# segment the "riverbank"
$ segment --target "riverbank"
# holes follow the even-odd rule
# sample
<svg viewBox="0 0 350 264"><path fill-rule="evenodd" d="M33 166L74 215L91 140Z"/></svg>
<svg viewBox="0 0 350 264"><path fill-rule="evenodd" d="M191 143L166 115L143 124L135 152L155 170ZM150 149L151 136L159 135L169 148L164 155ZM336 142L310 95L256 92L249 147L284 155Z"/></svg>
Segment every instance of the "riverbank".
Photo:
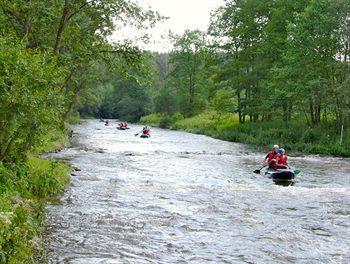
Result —
<svg viewBox="0 0 350 264"><path fill-rule="evenodd" d="M248 122L240 124L237 117L231 114L218 115L214 112L206 112L190 118L181 118L178 114L171 117L159 114L153 114L142 118L140 123L155 126L210 136L215 138L232 142L237 142L249 144L256 146L260 150L267 151L272 145L277 144L285 147L288 151L298 155L303 154L312 154L329 155L343 157L350 157L350 138L349 133L345 133L342 144L340 146L340 135L336 128L330 124L316 127L309 127L303 122L294 121L289 123L285 123L281 121L259 122Z"/></svg>
<svg viewBox="0 0 350 264"><path fill-rule="evenodd" d="M66 188L70 181L70 176L71 166L66 163L53 161L39 158L36 154L61 149L68 145L69 140L65 131L56 131L45 136L41 145L28 157L27 161L20 164L6 164L0 163L0 263L37 263L45 254L41 236L43 220L45 219L44 212L44 208L47 204L55 201L58 197Z"/></svg>

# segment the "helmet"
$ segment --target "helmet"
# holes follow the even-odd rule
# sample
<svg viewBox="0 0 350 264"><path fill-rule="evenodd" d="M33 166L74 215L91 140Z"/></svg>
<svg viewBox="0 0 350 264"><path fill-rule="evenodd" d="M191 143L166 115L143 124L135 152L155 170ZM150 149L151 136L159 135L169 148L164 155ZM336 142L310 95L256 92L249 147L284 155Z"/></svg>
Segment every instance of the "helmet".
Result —
<svg viewBox="0 0 350 264"><path fill-rule="evenodd" d="M279 148L278 152L280 153L285 152L285 149L283 148Z"/></svg>
<svg viewBox="0 0 350 264"><path fill-rule="evenodd" d="M274 145L273 148L278 148L279 150L279 146L278 145Z"/></svg>

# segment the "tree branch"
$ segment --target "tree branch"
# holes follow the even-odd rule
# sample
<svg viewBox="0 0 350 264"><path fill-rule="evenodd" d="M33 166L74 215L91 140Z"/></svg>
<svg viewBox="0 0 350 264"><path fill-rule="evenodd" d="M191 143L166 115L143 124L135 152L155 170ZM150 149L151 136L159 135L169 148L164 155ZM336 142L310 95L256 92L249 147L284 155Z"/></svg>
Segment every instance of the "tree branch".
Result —
<svg viewBox="0 0 350 264"><path fill-rule="evenodd" d="M68 16L68 20L69 20L75 15L80 12L83 8L92 3L98 1L96 0L91 0L93 1L88 1L81 5L77 10L73 12Z"/></svg>

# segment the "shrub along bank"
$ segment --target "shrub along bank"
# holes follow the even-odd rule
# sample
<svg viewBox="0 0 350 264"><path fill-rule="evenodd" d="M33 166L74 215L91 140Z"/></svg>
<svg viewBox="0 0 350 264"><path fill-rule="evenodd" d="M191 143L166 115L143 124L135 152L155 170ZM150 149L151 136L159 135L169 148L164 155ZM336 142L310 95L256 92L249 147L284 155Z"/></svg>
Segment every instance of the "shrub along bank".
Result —
<svg viewBox="0 0 350 264"><path fill-rule="evenodd" d="M240 124L236 115L229 114L217 115L214 111L209 111L190 118L179 118L175 120L171 117L159 114L153 114L142 118L140 123L145 124L178 130L183 130L188 132L207 135L222 140L251 144L265 150L271 148L271 146L277 143L294 153L332 155L346 157L350 157L350 137L349 133L344 133L342 144L340 144L340 132L332 125L324 124L313 127L309 127L303 122L292 121L287 123L280 121L248 122Z"/></svg>
<svg viewBox="0 0 350 264"><path fill-rule="evenodd" d="M0 263L38 263L45 253L41 236L41 231L44 218L43 210L45 205L57 199L58 195L62 193L68 185L70 181L69 173L71 170L71 165L65 163L41 159L30 155L26 160L20 163L4 163L0 162ZM64 131L59 130L54 133L48 134L42 138L42 144L32 153L38 153L47 152L58 149L68 144L68 137Z"/></svg>

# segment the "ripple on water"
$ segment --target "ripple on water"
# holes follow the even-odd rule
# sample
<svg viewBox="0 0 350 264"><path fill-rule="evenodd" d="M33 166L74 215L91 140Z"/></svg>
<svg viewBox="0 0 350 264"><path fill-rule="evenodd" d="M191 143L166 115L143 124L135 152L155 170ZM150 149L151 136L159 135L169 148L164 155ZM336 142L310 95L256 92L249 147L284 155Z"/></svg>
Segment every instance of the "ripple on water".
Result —
<svg viewBox="0 0 350 264"><path fill-rule="evenodd" d="M56 158L68 160L80 170L72 179L72 183L58 205L52 205L47 208L47 239L49 250L48 263L248 263L346 263L349 258L350 202L349 192L350 182L350 160L309 156L300 158L292 157L291 162L303 170L293 187L276 186L266 177L252 173L260 163L264 153L256 153L244 145L216 140L203 136L174 131L154 129L152 139L144 140L133 135L140 130L140 126L132 126L130 131L120 131L112 127L106 127L98 121L90 120L74 127L74 147L51 155Z"/></svg>

